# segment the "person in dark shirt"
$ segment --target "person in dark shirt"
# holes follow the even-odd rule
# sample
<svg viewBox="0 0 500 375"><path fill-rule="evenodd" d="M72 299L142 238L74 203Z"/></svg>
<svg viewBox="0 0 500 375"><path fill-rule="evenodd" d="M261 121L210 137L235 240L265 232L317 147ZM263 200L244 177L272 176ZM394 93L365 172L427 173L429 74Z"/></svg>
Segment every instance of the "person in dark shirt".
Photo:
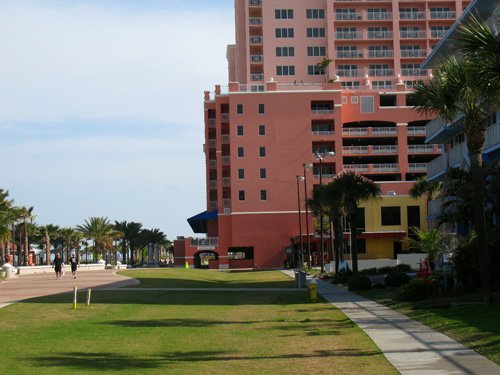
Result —
<svg viewBox="0 0 500 375"><path fill-rule="evenodd" d="M74 279L76 279L76 275L77 271L78 261L75 255L76 254L72 254L71 259L70 257L70 262L72 274Z"/></svg>
<svg viewBox="0 0 500 375"><path fill-rule="evenodd" d="M60 253L56 253L53 263L53 266L55 270L56 274L56 279L62 279L62 268L64 265L62 258Z"/></svg>

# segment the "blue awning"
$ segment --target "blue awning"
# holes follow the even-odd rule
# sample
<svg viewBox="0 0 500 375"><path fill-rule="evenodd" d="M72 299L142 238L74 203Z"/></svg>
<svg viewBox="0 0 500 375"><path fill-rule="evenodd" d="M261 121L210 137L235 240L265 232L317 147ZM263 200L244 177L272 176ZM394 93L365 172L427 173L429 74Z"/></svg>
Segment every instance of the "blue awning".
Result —
<svg viewBox="0 0 500 375"><path fill-rule="evenodd" d="M218 216L218 210L214 210L210 211L205 211L198 214L192 217L187 219L188 222L192 229L194 233L207 233L207 224L208 220L217 220Z"/></svg>

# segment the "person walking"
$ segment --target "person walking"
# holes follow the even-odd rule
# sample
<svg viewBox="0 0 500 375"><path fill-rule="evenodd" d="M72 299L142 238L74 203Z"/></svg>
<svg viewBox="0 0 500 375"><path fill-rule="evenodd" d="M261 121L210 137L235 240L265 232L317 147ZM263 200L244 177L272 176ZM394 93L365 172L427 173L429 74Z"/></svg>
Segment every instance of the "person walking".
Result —
<svg viewBox="0 0 500 375"><path fill-rule="evenodd" d="M79 264L78 263L77 256L76 258L75 254L72 254L70 259L71 271L74 279L76 279L77 268Z"/></svg>
<svg viewBox="0 0 500 375"><path fill-rule="evenodd" d="M53 263L53 268L55 269L56 275L56 280L58 279L62 279L62 268L64 265L62 258L60 253L56 253Z"/></svg>

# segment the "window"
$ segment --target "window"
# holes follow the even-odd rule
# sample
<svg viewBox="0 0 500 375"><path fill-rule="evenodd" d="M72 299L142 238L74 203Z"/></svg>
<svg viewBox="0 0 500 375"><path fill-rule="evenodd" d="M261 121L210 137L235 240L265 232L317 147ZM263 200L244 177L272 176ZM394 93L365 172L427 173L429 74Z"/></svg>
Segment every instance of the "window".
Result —
<svg viewBox="0 0 500 375"><path fill-rule="evenodd" d="M392 206L388 207L381 207L381 222L383 226L397 225L401 225L401 211L399 206Z"/></svg>
<svg viewBox="0 0 500 375"><path fill-rule="evenodd" d="M307 55L310 56L326 56L326 47L316 46L310 46L308 47L307 48Z"/></svg>
<svg viewBox="0 0 500 375"><path fill-rule="evenodd" d="M293 38L294 36L294 29L292 28L276 28L275 30L275 34L276 38Z"/></svg>
<svg viewBox="0 0 500 375"><path fill-rule="evenodd" d="M388 38L389 36L388 28L386 27L368 27L368 37L372 39L381 39Z"/></svg>
<svg viewBox="0 0 500 375"><path fill-rule="evenodd" d="M358 71L358 66L353 64L341 64L337 66L337 74L341 77L356 77L360 75Z"/></svg>
<svg viewBox="0 0 500 375"><path fill-rule="evenodd" d="M259 128L258 133L260 136L264 136L266 134L266 130L265 125L259 125Z"/></svg>
<svg viewBox="0 0 500 375"><path fill-rule="evenodd" d="M245 170L243 169L238 169L238 178L240 179L244 179L245 177Z"/></svg>
<svg viewBox="0 0 500 375"><path fill-rule="evenodd" d="M362 58L363 56L363 52L357 50L357 46L338 46L337 49L337 58Z"/></svg>
<svg viewBox="0 0 500 375"><path fill-rule="evenodd" d="M245 192L244 190L240 190L238 193L238 196L240 201L244 201L245 199Z"/></svg>
<svg viewBox="0 0 500 375"><path fill-rule="evenodd" d="M309 19L324 19L325 17L325 10L323 9L307 9L306 12L306 18Z"/></svg>
<svg viewBox="0 0 500 375"><path fill-rule="evenodd" d="M307 37L310 38L325 37L325 28L307 28Z"/></svg>
<svg viewBox="0 0 500 375"><path fill-rule="evenodd" d="M324 69L321 67L317 65L308 65L308 75L324 75L325 73Z"/></svg>
<svg viewBox="0 0 500 375"><path fill-rule="evenodd" d="M238 157L244 157L244 147L238 147L237 152Z"/></svg>
<svg viewBox="0 0 500 375"><path fill-rule="evenodd" d="M450 28L449 26L431 26L431 37L434 38L439 38L443 37Z"/></svg>
<svg viewBox="0 0 500 375"><path fill-rule="evenodd" d="M337 39L356 39L358 38L357 29L354 27L341 27L336 29L336 33Z"/></svg>
<svg viewBox="0 0 500 375"><path fill-rule="evenodd" d="M336 20L348 20L361 19L361 14L358 19L358 17L356 14L356 10L351 8L343 8L339 9L336 9Z"/></svg>
<svg viewBox="0 0 500 375"><path fill-rule="evenodd" d="M260 168L259 175L261 179L266 179L267 177L267 172L266 168Z"/></svg>
<svg viewBox="0 0 500 375"><path fill-rule="evenodd" d="M259 104L258 107L258 113L260 114L264 114L265 112L265 104Z"/></svg>
<svg viewBox="0 0 500 375"><path fill-rule="evenodd" d="M237 114L241 115L242 113L243 115L243 104L237 104Z"/></svg>
<svg viewBox="0 0 500 375"><path fill-rule="evenodd" d="M420 228L420 207L418 206L409 206L407 207L408 227L411 228L413 227Z"/></svg>
<svg viewBox="0 0 500 375"><path fill-rule="evenodd" d="M260 190L260 200L262 201L266 201L267 199L267 190Z"/></svg>
<svg viewBox="0 0 500 375"><path fill-rule="evenodd" d="M276 74L280 76L295 75L295 66L291 65L292 66L277 66L276 69Z"/></svg>
<svg viewBox="0 0 500 375"><path fill-rule="evenodd" d="M244 134L244 129L243 125L238 125L237 128L237 135L239 136L243 136Z"/></svg>
<svg viewBox="0 0 500 375"><path fill-rule="evenodd" d="M275 19L293 19L293 9L276 9L275 12Z"/></svg>
<svg viewBox="0 0 500 375"><path fill-rule="evenodd" d="M344 89L356 89L360 87L360 82L358 81L343 81L345 82L341 82L341 87Z"/></svg>
<svg viewBox="0 0 500 375"><path fill-rule="evenodd" d="M266 155L266 148L264 147L259 147L259 156L261 157L265 157Z"/></svg>
<svg viewBox="0 0 500 375"><path fill-rule="evenodd" d="M293 57L294 55L294 47L276 47L276 56L279 57Z"/></svg>
<svg viewBox="0 0 500 375"><path fill-rule="evenodd" d="M389 18L388 16L387 9L383 8L368 8L368 13L367 11L368 16L368 20L385 20Z"/></svg>

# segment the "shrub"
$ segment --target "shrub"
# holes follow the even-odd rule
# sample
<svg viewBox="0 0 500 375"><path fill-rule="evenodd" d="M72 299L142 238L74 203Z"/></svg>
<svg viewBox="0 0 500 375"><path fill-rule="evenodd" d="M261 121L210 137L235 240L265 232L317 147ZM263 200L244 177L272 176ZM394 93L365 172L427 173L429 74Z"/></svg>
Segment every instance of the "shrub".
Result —
<svg viewBox="0 0 500 375"><path fill-rule="evenodd" d="M396 299L402 301L415 301L427 299L437 294L438 290L438 287L436 283L428 279L415 279L404 285L400 287L397 293Z"/></svg>
<svg viewBox="0 0 500 375"><path fill-rule="evenodd" d="M335 284L346 284L353 275L352 271L348 270L342 270L338 272L340 273L334 275L332 279L332 283Z"/></svg>
<svg viewBox="0 0 500 375"><path fill-rule="evenodd" d="M397 272L411 272L412 270L411 266L407 264L399 264L395 266L394 269Z"/></svg>
<svg viewBox="0 0 500 375"><path fill-rule="evenodd" d="M371 281L368 277L359 275L351 278L348 282L348 290L351 291L358 291L367 290L371 289Z"/></svg>
<svg viewBox="0 0 500 375"><path fill-rule="evenodd" d="M360 274L367 275L374 275L378 273L378 269L375 267L371 268L365 269L359 272Z"/></svg>
<svg viewBox="0 0 500 375"><path fill-rule="evenodd" d="M388 274L385 278L385 285L388 287L398 287L403 285L409 283L410 279L410 278L406 273L402 272L393 272Z"/></svg>
<svg viewBox="0 0 500 375"><path fill-rule="evenodd" d="M384 266L386 267L382 267L378 268L378 273L381 274L388 274L394 271L394 268L389 266Z"/></svg>

